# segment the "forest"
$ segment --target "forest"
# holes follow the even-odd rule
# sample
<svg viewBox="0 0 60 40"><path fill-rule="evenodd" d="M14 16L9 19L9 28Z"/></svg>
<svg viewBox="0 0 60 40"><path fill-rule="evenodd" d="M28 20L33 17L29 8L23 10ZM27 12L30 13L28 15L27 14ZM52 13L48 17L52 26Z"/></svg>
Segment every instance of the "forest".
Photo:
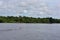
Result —
<svg viewBox="0 0 60 40"><path fill-rule="evenodd" d="M60 19L56 19L51 17L43 18L39 18L41 17L37 18L31 17L22 16L16 17L18 16L0 16L0 23L60 23Z"/></svg>

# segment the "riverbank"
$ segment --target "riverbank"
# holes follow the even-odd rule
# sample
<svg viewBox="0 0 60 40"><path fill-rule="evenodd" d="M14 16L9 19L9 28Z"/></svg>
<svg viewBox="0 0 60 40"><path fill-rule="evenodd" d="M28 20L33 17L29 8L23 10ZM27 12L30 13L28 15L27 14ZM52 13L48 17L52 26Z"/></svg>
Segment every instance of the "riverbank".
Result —
<svg viewBox="0 0 60 40"><path fill-rule="evenodd" d="M48 24L56 23L60 23L60 19L55 19L51 17L43 18L38 18L30 17L22 16L24 17L20 16L18 17L10 16L4 17L6 16L0 16L0 23L50 23Z"/></svg>

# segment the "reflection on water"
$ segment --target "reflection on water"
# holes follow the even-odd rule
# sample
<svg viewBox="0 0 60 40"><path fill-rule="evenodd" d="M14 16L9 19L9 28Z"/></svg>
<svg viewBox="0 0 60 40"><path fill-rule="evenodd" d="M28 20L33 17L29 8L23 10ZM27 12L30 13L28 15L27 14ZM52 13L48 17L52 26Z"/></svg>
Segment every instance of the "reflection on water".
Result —
<svg viewBox="0 0 60 40"><path fill-rule="evenodd" d="M3 29L5 30L0 30L1 31L12 31L13 29ZM14 30L15 30L16 29L14 29Z"/></svg>
<svg viewBox="0 0 60 40"><path fill-rule="evenodd" d="M21 30L23 28L19 27L17 30L17 28L11 29L13 28L7 29L1 29L0 32L3 31L10 31Z"/></svg>
<svg viewBox="0 0 60 40"><path fill-rule="evenodd" d="M60 40L60 24L20 24L16 23L18 24L14 23L15 24L9 23L10 24L6 23L1 23L0 26L0 40Z"/></svg>

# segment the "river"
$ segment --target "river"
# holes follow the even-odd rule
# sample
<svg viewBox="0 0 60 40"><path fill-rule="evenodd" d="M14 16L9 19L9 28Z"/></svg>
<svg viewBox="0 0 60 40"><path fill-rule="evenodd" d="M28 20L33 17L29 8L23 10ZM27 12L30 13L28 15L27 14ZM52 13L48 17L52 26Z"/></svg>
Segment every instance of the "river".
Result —
<svg viewBox="0 0 60 40"><path fill-rule="evenodd" d="M0 23L0 40L60 40L60 24L32 24L18 23Z"/></svg>

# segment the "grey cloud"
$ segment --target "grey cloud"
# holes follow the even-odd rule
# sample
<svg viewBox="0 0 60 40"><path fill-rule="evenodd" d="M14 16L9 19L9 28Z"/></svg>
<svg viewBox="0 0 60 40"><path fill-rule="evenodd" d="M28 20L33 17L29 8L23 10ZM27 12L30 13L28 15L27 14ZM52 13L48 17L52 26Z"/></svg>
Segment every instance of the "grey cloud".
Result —
<svg viewBox="0 0 60 40"><path fill-rule="evenodd" d="M55 13L55 14L58 12L55 10L54 9L57 9L51 6L50 8L49 4L47 4L49 1L48 0L0 0L0 4L1 6L0 6L0 15L2 14L2 15L5 14L5 15L15 15L16 16L22 15L23 16L24 15L25 16L26 15L26 16L33 16L34 15L34 16L40 16L41 18L42 16L45 17L45 16L51 16L52 15L53 16L54 14L51 13ZM50 2L53 1L51 0ZM26 12L24 10L26 10ZM48 2L46 3L46 2ZM56 12L56 13L55 13Z"/></svg>

